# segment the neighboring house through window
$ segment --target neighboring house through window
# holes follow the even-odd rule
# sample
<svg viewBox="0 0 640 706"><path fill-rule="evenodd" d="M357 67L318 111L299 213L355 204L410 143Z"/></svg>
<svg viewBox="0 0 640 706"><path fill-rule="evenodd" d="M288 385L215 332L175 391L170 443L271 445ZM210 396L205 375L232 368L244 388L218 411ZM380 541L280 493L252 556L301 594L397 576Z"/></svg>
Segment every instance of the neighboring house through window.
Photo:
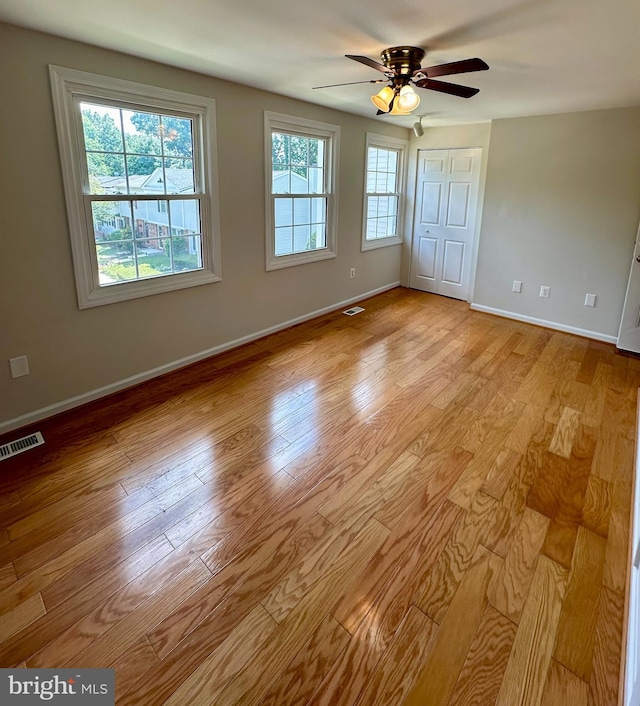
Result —
<svg viewBox="0 0 640 706"><path fill-rule="evenodd" d="M272 270L336 256L337 180L337 170L339 143L339 126L269 112L265 112L265 155L267 192L266 205L266 269Z"/></svg>
<svg viewBox="0 0 640 706"><path fill-rule="evenodd" d="M50 67L79 303L84 308L220 280L220 256L216 167L215 102L211 99L57 67Z"/></svg>
<svg viewBox="0 0 640 706"><path fill-rule="evenodd" d="M367 132L366 141L366 163L362 250L366 250L401 243L402 214L402 194L404 186L405 155L408 145L406 141Z"/></svg>

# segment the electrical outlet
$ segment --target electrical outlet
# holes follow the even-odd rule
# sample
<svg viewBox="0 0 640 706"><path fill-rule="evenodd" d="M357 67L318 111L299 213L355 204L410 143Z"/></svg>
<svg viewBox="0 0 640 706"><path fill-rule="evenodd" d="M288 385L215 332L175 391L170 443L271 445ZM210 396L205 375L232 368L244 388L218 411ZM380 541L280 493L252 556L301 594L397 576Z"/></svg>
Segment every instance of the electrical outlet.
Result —
<svg viewBox="0 0 640 706"><path fill-rule="evenodd" d="M349 277L351 278L355 278L356 276L356 269L355 267L351 267L350 270Z"/></svg>
<svg viewBox="0 0 640 706"><path fill-rule="evenodd" d="M595 307L596 305L596 295L594 294L587 293L585 297L585 301L584 305L588 307Z"/></svg>
<svg viewBox="0 0 640 706"><path fill-rule="evenodd" d="M522 289L522 281L514 280L516 281L513 281L512 291L517 293L521 293Z"/></svg>
<svg viewBox="0 0 640 706"><path fill-rule="evenodd" d="M27 356L23 355L15 358L9 359L9 362L11 373L12 378L16 378L28 375L30 373L28 361Z"/></svg>
<svg viewBox="0 0 640 706"><path fill-rule="evenodd" d="M550 286L541 285L539 295L542 298L549 298L550 296Z"/></svg>

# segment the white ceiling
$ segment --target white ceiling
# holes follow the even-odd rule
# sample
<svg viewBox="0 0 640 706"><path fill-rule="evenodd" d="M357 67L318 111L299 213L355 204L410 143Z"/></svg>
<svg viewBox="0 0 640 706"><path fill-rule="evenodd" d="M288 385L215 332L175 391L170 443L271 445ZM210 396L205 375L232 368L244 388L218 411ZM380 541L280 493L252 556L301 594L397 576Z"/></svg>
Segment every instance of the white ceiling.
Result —
<svg viewBox="0 0 640 706"><path fill-rule="evenodd" d="M424 67L477 56L489 63L491 71L443 78L481 88L477 97L466 100L429 91L418 91L423 101L413 115L426 114L425 124L469 123L499 118L625 106L640 105L640 0L363 0L108 0L0 0L0 20L223 78L372 118L376 111L368 98L381 86L359 85L312 91L312 86L380 78L381 73L343 57L346 53L365 55L379 61L381 50L394 45L415 45L427 50ZM410 126L415 118L378 118Z"/></svg>

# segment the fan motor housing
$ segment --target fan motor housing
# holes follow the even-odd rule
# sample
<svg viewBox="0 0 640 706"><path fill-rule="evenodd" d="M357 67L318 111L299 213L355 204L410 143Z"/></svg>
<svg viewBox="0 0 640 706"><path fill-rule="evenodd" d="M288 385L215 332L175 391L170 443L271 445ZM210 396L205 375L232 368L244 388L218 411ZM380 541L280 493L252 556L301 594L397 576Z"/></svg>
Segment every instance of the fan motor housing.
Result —
<svg viewBox="0 0 640 706"><path fill-rule="evenodd" d="M415 71L421 67L421 62L425 55L425 51L419 47L407 46L400 46L386 49L381 53L381 57L383 64L396 74L410 75Z"/></svg>

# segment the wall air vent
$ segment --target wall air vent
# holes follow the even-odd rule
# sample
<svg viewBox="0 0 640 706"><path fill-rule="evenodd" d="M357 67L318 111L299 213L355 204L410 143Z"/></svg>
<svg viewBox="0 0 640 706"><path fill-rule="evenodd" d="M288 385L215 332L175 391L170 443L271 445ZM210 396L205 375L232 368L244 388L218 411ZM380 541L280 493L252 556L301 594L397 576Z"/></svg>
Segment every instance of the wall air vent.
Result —
<svg viewBox="0 0 640 706"><path fill-rule="evenodd" d="M35 433L0 446L0 461L16 455L33 447L41 445L45 443L42 435L39 431Z"/></svg>
<svg viewBox="0 0 640 706"><path fill-rule="evenodd" d="M356 306L343 311L343 314L350 316L352 316L364 311L363 307Z"/></svg>

